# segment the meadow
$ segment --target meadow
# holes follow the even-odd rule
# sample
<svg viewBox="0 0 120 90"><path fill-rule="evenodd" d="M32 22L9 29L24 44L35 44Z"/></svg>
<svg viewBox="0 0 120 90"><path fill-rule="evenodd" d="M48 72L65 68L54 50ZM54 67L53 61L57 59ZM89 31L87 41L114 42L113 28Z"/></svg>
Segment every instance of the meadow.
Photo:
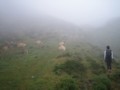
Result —
<svg viewBox="0 0 120 90"><path fill-rule="evenodd" d="M21 52L17 47L10 48L10 49L6 51L2 51L0 55L0 90L107 90L111 87L111 90L119 90L120 87L118 82L120 82L119 80L120 74L119 70L120 66L120 63L115 60L113 62L113 70L111 74L110 75L106 72L104 60L103 62L103 52L99 47L83 42L73 42L75 43L70 42L66 42L66 51L59 51L58 48L58 42L56 38L50 41L51 40L46 41L43 48L37 47L33 42L33 40L29 39L27 41L28 45L27 48L29 52L28 54L22 53Z"/></svg>

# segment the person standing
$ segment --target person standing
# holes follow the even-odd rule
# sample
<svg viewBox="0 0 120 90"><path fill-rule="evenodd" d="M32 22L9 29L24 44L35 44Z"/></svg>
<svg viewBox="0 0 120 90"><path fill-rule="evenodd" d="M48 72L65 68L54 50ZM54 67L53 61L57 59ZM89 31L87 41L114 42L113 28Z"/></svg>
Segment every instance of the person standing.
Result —
<svg viewBox="0 0 120 90"><path fill-rule="evenodd" d="M111 50L109 44L107 47L106 45L106 50L104 52L104 59L107 67L107 71L111 73L112 67L112 63L113 55L113 51Z"/></svg>

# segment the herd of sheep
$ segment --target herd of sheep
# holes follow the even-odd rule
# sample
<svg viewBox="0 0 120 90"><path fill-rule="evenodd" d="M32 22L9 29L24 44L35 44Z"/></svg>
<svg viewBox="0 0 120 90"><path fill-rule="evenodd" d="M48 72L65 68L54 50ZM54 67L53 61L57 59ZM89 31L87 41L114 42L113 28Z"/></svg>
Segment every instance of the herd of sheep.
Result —
<svg viewBox="0 0 120 90"><path fill-rule="evenodd" d="M23 53L27 53L28 55L28 51L27 46L30 45L26 43L22 41L22 42L6 41L8 42L5 42L2 46L1 44L0 51L7 51L11 48L14 48L15 47L20 49L20 51L21 49ZM58 50L62 51L66 51L65 43L66 42L63 41L59 42L58 46ZM40 40L36 40L35 43L38 47L40 47L44 46L44 43Z"/></svg>

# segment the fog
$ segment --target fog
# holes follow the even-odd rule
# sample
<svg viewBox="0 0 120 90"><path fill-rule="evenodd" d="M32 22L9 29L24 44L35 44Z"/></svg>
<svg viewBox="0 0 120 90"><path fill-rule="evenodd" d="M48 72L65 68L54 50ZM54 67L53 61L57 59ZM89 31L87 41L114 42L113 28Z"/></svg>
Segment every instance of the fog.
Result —
<svg viewBox="0 0 120 90"><path fill-rule="evenodd" d="M0 90L69 90L67 89L76 90L120 90L120 37L120 0L0 0ZM106 67L105 63L110 65L110 63L103 62L109 59L104 60L104 54L107 56L111 55L104 52L108 44L114 55L114 60L110 59L112 62L113 69L109 71Z"/></svg>
<svg viewBox="0 0 120 90"><path fill-rule="evenodd" d="M93 26L99 26L103 25L109 21L109 20L114 19L120 17L120 13L119 8L120 10L120 4L119 6L120 1L118 0L0 0L0 13L1 17L6 18L8 19L12 17L17 18L21 18L27 16L27 17L31 16L34 17L38 17L42 14L50 16L66 21L77 25L80 26L88 25Z"/></svg>
<svg viewBox="0 0 120 90"><path fill-rule="evenodd" d="M117 51L119 47L120 42L119 44L120 32L119 33L120 26L120 10L119 12L120 7L119 5L120 1L118 0L66 0L16 0L0 0L0 41L19 39L25 41L23 40L27 38L38 39L42 39L40 38L44 39L42 40L49 39L45 41L55 41L52 39L56 39L57 43L59 41L77 41L75 42L85 41L98 46L102 46L102 48L107 45L111 45L115 47Z"/></svg>

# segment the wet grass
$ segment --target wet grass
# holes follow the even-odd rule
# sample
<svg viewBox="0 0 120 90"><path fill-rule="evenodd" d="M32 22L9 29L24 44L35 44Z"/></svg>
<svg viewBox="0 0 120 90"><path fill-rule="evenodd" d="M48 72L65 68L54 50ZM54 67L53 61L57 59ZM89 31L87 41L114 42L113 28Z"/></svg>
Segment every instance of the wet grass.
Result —
<svg viewBox="0 0 120 90"><path fill-rule="evenodd" d="M37 46L31 44L31 46L27 47L29 51L29 53L28 54L24 54L19 51L19 49L15 48L8 50L10 51L2 52L0 55L0 90L54 90L56 86L61 80L61 79L67 77L65 76L69 76L75 79L78 84L80 84L79 88L84 88L81 90L85 90L86 81L99 74L103 74L104 72L104 68L103 70L101 58L98 54L100 54L103 52L95 54L96 51L93 50L92 46L90 46L84 43L78 43L76 44L70 44L65 52L61 52L57 50L57 44L54 44L54 46L50 45L49 45L46 47L42 48L36 47ZM64 66L63 71L67 71L67 74L56 75L54 72L55 66L58 65L62 65ZM76 72L79 77L79 71L82 72L81 67L83 67L87 70L84 73L84 78L80 79L77 77L76 76ZM66 63L65 62L69 61L71 60L74 62ZM114 63L118 66L119 68L119 64ZM66 64L67 66L67 67L65 66ZM78 48L73 48L76 47ZM74 69L76 70L71 70Z"/></svg>

